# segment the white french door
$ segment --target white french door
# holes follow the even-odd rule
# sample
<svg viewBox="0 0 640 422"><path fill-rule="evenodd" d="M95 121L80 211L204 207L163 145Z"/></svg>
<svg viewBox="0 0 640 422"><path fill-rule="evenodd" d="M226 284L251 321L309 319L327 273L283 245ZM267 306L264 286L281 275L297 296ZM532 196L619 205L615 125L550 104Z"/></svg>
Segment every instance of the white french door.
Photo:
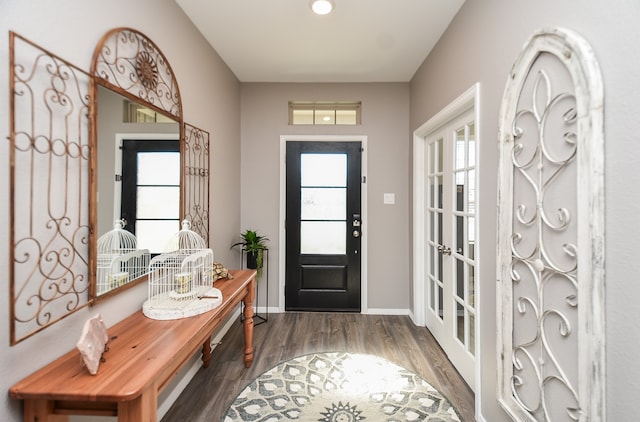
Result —
<svg viewBox="0 0 640 422"><path fill-rule="evenodd" d="M425 211L424 237L426 241L425 252L426 313L425 318L427 326L471 388L475 390L475 336L476 314L475 290L476 258L475 244L476 222L476 128L473 109L426 136L424 185Z"/></svg>

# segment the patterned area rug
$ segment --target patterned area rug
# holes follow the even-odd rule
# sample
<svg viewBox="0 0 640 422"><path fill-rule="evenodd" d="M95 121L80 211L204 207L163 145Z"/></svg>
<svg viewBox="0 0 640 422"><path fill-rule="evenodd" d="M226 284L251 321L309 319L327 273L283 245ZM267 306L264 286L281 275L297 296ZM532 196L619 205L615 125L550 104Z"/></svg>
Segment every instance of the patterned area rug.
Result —
<svg viewBox="0 0 640 422"><path fill-rule="evenodd" d="M279 364L259 377L244 389L230 406L222 420L223 422L246 421L272 422L283 421L351 422L356 421L378 422L433 421L444 422L461 420L452 405L433 387L417 375L384 359L369 355L336 352L305 355Z"/></svg>

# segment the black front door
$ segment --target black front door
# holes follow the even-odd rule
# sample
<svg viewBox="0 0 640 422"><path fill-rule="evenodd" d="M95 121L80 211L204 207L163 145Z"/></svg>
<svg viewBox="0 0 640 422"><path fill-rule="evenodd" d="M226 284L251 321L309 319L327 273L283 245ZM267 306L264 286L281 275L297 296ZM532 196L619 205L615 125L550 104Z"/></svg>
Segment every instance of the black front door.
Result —
<svg viewBox="0 0 640 422"><path fill-rule="evenodd" d="M359 312L361 308L361 156L362 147L361 142L334 142L288 141L286 148L286 251L285 310L323 311L344 311Z"/></svg>

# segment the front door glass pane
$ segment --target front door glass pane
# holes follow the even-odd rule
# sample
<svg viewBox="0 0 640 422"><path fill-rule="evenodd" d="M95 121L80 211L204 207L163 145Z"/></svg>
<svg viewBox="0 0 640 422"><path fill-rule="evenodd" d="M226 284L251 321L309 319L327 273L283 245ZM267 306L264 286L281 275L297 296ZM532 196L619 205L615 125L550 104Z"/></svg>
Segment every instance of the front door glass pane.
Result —
<svg viewBox="0 0 640 422"><path fill-rule="evenodd" d="M301 187L346 187L347 175L347 154L310 154L306 153L301 155Z"/></svg>
<svg viewBox="0 0 640 422"><path fill-rule="evenodd" d="M301 220L345 220L346 212L346 205L347 195L346 188L301 188Z"/></svg>
<svg viewBox="0 0 640 422"><path fill-rule="evenodd" d="M330 221L301 221L300 231L301 239L300 249L302 254L346 254L346 222Z"/></svg>

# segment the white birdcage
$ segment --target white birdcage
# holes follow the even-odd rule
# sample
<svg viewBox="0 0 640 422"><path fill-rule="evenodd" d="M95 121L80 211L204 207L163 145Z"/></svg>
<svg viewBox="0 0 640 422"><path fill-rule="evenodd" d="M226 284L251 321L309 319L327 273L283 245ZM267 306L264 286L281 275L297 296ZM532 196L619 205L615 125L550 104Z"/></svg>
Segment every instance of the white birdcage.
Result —
<svg viewBox="0 0 640 422"><path fill-rule="evenodd" d="M145 275L148 270L150 259L150 253L148 249L137 249L136 238L132 233L124 229L125 223L123 220L116 220L112 230L99 237L97 244L97 295L104 293Z"/></svg>
<svg viewBox="0 0 640 422"><path fill-rule="evenodd" d="M183 221L182 228L167 244L167 251L153 258L149 266L148 298L143 305L143 313L150 318L162 320L177 319L197 315L219 306L222 301L222 295L219 289L213 288L213 251L207 248L205 243L201 236L191 230L189 221Z"/></svg>

